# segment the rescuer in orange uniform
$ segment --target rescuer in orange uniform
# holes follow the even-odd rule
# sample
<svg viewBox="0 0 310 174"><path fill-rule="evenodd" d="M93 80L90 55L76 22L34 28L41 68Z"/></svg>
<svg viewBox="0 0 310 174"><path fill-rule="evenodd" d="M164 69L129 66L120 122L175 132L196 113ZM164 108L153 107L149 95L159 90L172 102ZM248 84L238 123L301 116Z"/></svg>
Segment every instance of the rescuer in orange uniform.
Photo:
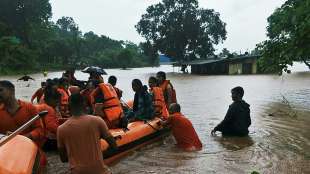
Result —
<svg viewBox="0 0 310 174"><path fill-rule="evenodd" d="M108 83L100 83L96 89L95 89L91 95L92 104L94 104L94 108L95 112L96 115L100 115L106 122L109 128L118 128L120 123L120 119L124 116L122 107L119 99L118 98L117 94L112 85Z"/></svg>
<svg viewBox="0 0 310 174"><path fill-rule="evenodd" d="M70 114L68 108L68 101L69 97L71 94L69 90L68 89L68 80L65 78L60 78L58 82L58 87L57 91L61 94L60 111L62 117L66 118L70 117Z"/></svg>
<svg viewBox="0 0 310 174"><path fill-rule="evenodd" d="M46 86L46 82L41 82L41 88L38 89L33 95L31 99L31 102L32 104L35 98L37 101L37 103L39 103L41 98L44 93L44 89Z"/></svg>
<svg viewBox="0 0 310 174"><path fill-rule="evenodd" d="M13 132L26 123L30 120L38 113L36 107L30 103L20 100L16 99L15 94L15 87L10 81L2 80L0 83L0 103L2 103L2 107L0 109L0 133L5 134L9 132ZM40 121L38 120L32 125L23 131L21 134L27 137L32 140L40 147L43 145L45 138L44 130ZM46 165L46 159L45 155L41 152L41 165Z"/></svg>
<svg viewBox="0 0 310 174"><path fill-rule="evenodd" d="M61 95L56 91L50 91L46 90L44 94L44 101L46 102L35 106L39 112L46 110L49 113L44 117L43 121L43 125L47 141L44 144L43 149L46 150L57 150L57 145L56 138L57 128L59 127L60 123L59 124L60 113L58 112L58 108L60 103Z"/></svg>
<svg viewBox="0 0 310 174"><path fill-rule="evenodd" d="M162 71L159 71L156 75L157 81L158 79L159 87L162 88L164 97L165 99L166 107L169 108L170 104L175 103L177 103L176 94L176 92L171 83L169 80L166 80L166 73Z"/></svg>
<svg viewBox="0 0 310 174"><path fill-rule="evenodd" d="M149 90L152 95L153 99L153 106L155 110L155 114L157 117L161 117L165 119L167 119L169 115L168 111L166 107L164 98L162 89L158 87L157 79L154 77L150 77L148 82L149 84L150 89Z"/></svg>
<svg viewBox="0 0 310 174"><path fill-rule="evenodd" d="M181 109L179 104L174 103L170 105L169 110L170 115L167 121L161 123L164 125L168 124L171 125L172 133L177 143L177 147L178 147L186 151L198 151L202 149L202 144L192 124L189 119L188 119L181 113Z"/></svg>

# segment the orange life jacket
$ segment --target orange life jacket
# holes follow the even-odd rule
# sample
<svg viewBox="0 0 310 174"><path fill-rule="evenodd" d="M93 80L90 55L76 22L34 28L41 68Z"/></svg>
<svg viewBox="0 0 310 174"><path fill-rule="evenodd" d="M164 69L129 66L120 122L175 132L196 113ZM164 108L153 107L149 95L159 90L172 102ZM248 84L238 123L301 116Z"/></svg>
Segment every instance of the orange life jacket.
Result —
<svg viewBox="0 0 310 174"><path fill-rule="evenodd" d="M165 102L162 89L158 87L153 87L151 90L151 91L153 94L153 105L155 109L155 115L157 116L164 117L162 118L167 119L169 115Z"/></svg>
<svg viewBox="0 0 310 174"><path fill-rule="evenodd" d="M71 95L70 91L62 89L63 88L58 88L57 90L61 95L60 108L60 112L62 117L70 117L68 106L69 102L69 96Z"/></svg>
<svg viewBox="0 0 310 174"><path fill-rule="evenodd" d="M123 110L122 108L119 100L117 94L112 85L103 83L101 83L100 82L99 87L104 96L103 108L103 112L104 112L107 119L111 124L109 125L115 125L114 128L116 125L116 124L122 116L123 114Z"/></svg>
<svg viewBox="0 0 310 174"><path fill-rule="evenodd" d="M164 80L164 82L159 86L163 91L164 98L166 103L166 107L169 108L168 99L168 95L167 88L169 83L172 89L172 95L171 93L172 97L171 95L172 102L171 100L172 103L177 103L176 94L176 92L169 80Z"/></svg>

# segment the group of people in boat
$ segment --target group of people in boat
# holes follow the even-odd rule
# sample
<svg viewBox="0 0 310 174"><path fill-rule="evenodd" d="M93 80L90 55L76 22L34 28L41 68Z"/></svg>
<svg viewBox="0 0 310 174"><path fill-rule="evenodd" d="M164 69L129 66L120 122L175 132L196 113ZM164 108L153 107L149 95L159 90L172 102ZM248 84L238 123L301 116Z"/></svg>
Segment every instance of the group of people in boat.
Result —
<svg viewBox="0 0 310 174"><path fill-rule="evenodd" d="M4 134L14 131L35 116L38 112L46 110L48 113L42 120L38 120L32 125L21 133L35 142L40 149L41 159L40 163L44 166L47 162L44 151L57 147L62 161L65 162L69 161L70 167L72 173L110 173L103 161L102 153L100 149L100 138L105 139L109 144L111 148L117 148L116 141L109 131L109 129L121 128L126 129L129 122L138 121L146 121L151 120L156 117L160 118L162 126L170 126L178 147L188 151L196 151L202 149L202 144L189 119L184 116L181 112L181 107L177 102L175 89L170 81L166 79L166 73L161 71L156 74L156 77L150 77L148 81L148 87L143 84L141 80L137 79L132 80L132 88L135 93L133 103L127 103L122 100L122 90L116 87L117 78L111 75L106 83L100 74L91 73L88 81L84 84L75 78L74 71L66 71L61 78L49 79L41 83L41 88L38 89L31 98L31 103L21 100L15 98L15 86L9 81L4 80L0 81L0 133ZM218 130L224 135L244 136L248 134L248 128L251 124L249 104L242 100L244 92L241 86L231 89L233 104L231 104L223 121L211 131L213 136Z"/></svg>

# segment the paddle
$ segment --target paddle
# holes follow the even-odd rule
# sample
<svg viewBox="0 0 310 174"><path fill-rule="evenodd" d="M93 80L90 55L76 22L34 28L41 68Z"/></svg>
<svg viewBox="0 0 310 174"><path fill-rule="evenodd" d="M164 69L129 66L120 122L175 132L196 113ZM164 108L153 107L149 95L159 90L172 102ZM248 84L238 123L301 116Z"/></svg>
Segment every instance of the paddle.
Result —
<svg viewBox="0 0 310 174"><path fill-rule="evenodd" d="M13 133L6 137L2 140L0 142L0 147L5 144L17 135L21 133L24 130L33 124L34 122L43 117L49 112L47 111L42 111L26 123L20 127L15 131Z"/></svg>

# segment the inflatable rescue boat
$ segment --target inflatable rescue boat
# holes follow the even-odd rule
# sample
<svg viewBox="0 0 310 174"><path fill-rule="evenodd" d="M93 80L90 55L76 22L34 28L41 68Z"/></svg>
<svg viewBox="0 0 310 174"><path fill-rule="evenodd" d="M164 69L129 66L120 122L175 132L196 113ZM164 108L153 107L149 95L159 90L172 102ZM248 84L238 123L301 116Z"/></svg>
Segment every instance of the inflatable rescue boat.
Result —
<svg viewBox="0 0 310 174"><path fill-rule="evenodd" d="M128 130L120 129L111 129L110 131L112 135L116 138L118 149L114 151L108 148L108 144L105 140L101 140L101 148L103 152L104 162L108 165L113 163L130 152L151 143L156 141L165 136L169 134L170 128L164 127L160 124L160 118L154 118L153 120L147 121L136 121L128 124Z"/></svg>

